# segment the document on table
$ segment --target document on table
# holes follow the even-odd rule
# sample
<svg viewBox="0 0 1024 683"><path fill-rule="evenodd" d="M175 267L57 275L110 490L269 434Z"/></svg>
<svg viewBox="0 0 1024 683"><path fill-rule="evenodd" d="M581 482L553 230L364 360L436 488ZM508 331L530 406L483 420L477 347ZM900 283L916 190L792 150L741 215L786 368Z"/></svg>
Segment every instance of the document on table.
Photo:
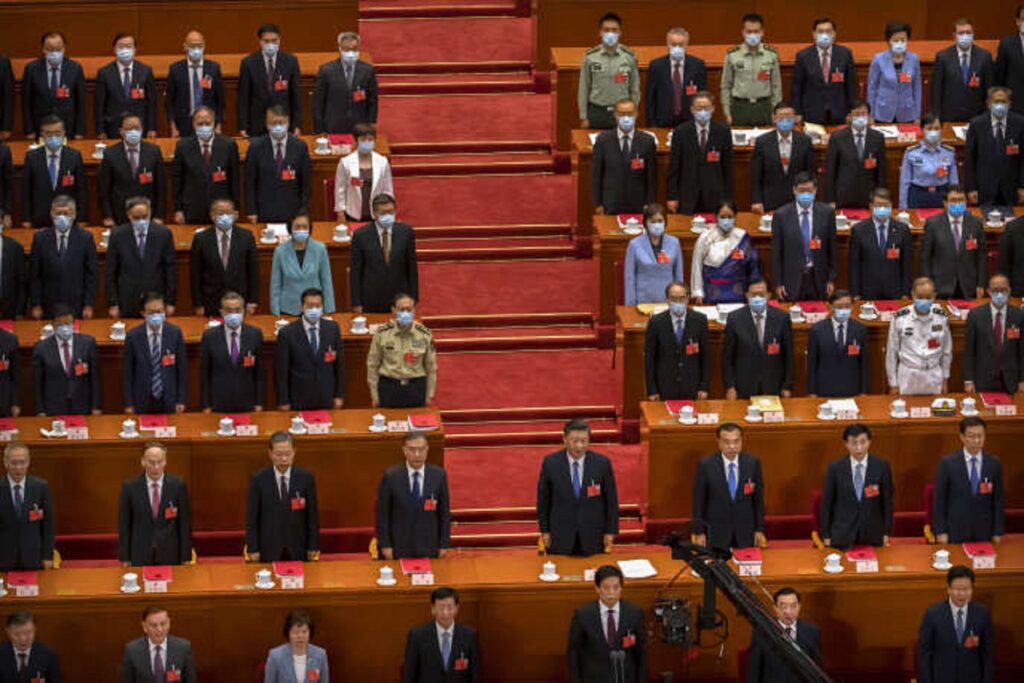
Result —
<svg viewBox="0 0 1024 683"><path fill-rule="evenodd" d="M637 560L621 560L616 562L626 578L649 578L657 575L657 571L647 558Z"/></svg>

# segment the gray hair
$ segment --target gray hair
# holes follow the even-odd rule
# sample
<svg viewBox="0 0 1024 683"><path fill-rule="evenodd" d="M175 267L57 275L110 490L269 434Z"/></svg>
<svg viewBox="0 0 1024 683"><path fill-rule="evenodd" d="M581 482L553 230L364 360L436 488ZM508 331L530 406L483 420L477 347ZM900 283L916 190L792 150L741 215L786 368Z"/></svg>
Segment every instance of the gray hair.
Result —
<svg viewBox="0 0 1024 683"><path fill-rule="evenodd" d="M152 211L152 206L149 198L140 196L129 197L125 202L125 211L127 212L136 206L141 205L145 205L148 210Z"/></svg>
<svg viewBox="0 0 1024 683"><path fill-rule="evenodd" d="M350 31L346 31L339 33L337 38L337 42L339 45L343 42L352 41L360 42L360 38L358 33Z"/></svg>
<svg viewBox="0 0 1024 683"><path fill-rule="evenodd" d="M680 27L674 27L669 29L667 33L669 35L681 35L688 38L689 34L685 28Z"/></svg>
<svg viewBox="0 0 1024 683"><path fill-rule="evenodd" d="M77 204L75 199L67 195L62 194L55 197L51 203L51 210L57 208L70 208L73 213L77 213Z"/></svg>

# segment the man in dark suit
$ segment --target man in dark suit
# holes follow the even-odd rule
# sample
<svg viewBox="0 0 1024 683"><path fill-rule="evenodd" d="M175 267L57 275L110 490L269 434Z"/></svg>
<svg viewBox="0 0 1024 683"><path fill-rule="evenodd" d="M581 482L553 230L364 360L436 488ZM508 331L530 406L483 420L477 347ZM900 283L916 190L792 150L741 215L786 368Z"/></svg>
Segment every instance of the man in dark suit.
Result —
<svg viewBox="0 0 1024 683"><path fill-rule="evenodd" d="M767 543L764 532L764 486L760 461L754 456L743 451L743 430L739 424L730 422L720 425L716 432L719 451L703 458L698 465L694 483L692 524L695 543L718 549L764 547Z"/></svg>
<svg viewBox="0 0 1024 683"><path fill-rule="evenodd" d="M994 68L995 84L1010 88L1012 92L1024 93L1024 49L1022 49L1021 37L1024 33L1024 4L1018 4L1015 20L1018 30L1002 38L999 43ZM1024 114L1024 97L1018 97L1012 106L1013 111Z"/></svg>
<svg viewBox="0 0 1024 683"><path fill-rule="evenodd" d="M693 120L682 123L673 132L667 183L667 207L671 212L689 215L696 213L716 212L722 201L732 200L734 193L734 183L732 133L727 124L710 120L714 110L714 98L708 91L700 91L694 95L691 105Z"/></svg>
<svg viewBox="0 0 1024 683"><path fill-rule="evenodd" d="M202 107L208 107L214 116L215 128L219 135L224 118L224 81L219 63L204 58L205 38L200 31L193 29L186 34L183 45L187 58L171 64L168 72L165 99L168 121L172 137L189 137L194 133L194 114Z"/></svg>
<svg viewBox="0 0 1024 683"><path fill-rule="evenodd" d="M149 200L143 197L132 197L126 201L127 217L126 223L113 228L109 237L105 264L106 290L109 318L140 317L142 295L148 291L163 292L167 315L173 315L176 301L177 279L174 240L171 231L161 223L151 222L151 206Z"/></svg>
<svg viewBox="0 0 1024 683"><path fill-rule="evenodd" d="M121 142L108 147L104 154L98 173L101 209L103 214L103 225L110 227L127 222L126 200L135 197L144 197L150 201L152 208L152 216L155 221L162 222L164 216L167 191L165 167L161 148L155 144L142 140L142 123L138 116L130 114L121 119Z"/></svg>
<svg viewBox="0 0 1024 683"><path fill-rule="evenodd" d="M166 321L166 309L163 295L157 292L147 292L142 299L142 313L147 323L133 328L126 336L122 356L123 394L126 413L154 414L184 412L187 400L187 353L181 328Z"/></svg>
<svg viewBox="0 0 1024 683"><path fill-rule="evenodd" d="M820 534L825 545L843 550L859 545L888 546L893 522L893 483L890 465L887 461L869 454L872 434L868 427L857 422L844 428L843 437L848 454L829 464L821 500L820 523Z"/></svg>
<svg viewBox="0 0 1024 683"><path fill-rule="evenodd" d="M421 432L409 431L406 435L403 446L404 463L390 467L383 475L378 490L376 509L376 535L381 557L387 559L447 556L451 547L450 530L451 521L450 500L447 476L443 468L427 463L429 445L426 436Z"/></svg>
<svg viewBox="0 0 1024 683"><path fill-rule="evenodd" d="M456 622L460 599L456 588L440 587L431 592L431 610L433 620L408 632L403 668L403 683L480 683L480 654L476 630Z"/></svg>
<svg viewBox="0 0 1024 683"><path fill-rule="evenodd" d="M858 90L856 70L852 52L844 46L835 44L836 24L830 17L821 17L814 20L812 29L816 45L805 47L797 53L793 67L792 98L797 114L803 121L823 125L841 125L845 123L850 104L856 99Z"/></svg>
<svg viewBox="0 0 1024 683"><path fill-rule="evenodd" d="M812 175L801 172L794 177L793 191L797 201L782 206L772 216L772 272L777 282L776 297L783 301L823 300L832 292L837 273L837 245L835 216L830 206L816 200L817 185Z"/></svg>
<svg viewBox="0 0 1024 683"><path fill-rule="evenodd" d="M13 130L13 118L15 98L14 77L10 59L5 55L0 55L0 139L5 141L9 139Z"/></svg>
<svg viewBox="0 0 1024 683"><path fill-rule="evenodd" d="M25 312L27 297L26 259L23 246L18 241L7 235L0 235L0 318L10 320L23 317Z"/></svg>
<svg viewBox="0 0 1024 683"><path fill-rule="evenodd" d="M929 607L922 620L917 640L917 682L922 683L991 683L994 679L994 634L989 610L982 604L972 600L975 577L973 570L963 565L955 565L947 573L948 599Z"/></svg>
<svg viewBox="0 0 1024 683"><path fill-rule="evenodd" d="M61 194L72 197L79 208L79 217L82 222L88 222L87 213L88 200L84 165L81 154L78 150L65 145L65 125L56 115L48 115L40 121L40 133L44 140L44 145L26 152L23 166L21 215L23 229L40 228L49 224L52 201Z"/></svg>
<svg viewBox="0 0 1024 683"><path fill-rule="evenodd" d="M623 573L617 566L605 565L595 570L594 579L598 599L584 604L575 609L569 630L567 650L570 683L604 683L608 681L627 683L642 683L647 681L647 633L644 610L640 606L620 599L624 581ZM612 654L618 653L620 663L613 665Z"/></svg>
<svg viewBox="0 0 1024 683"><path fill-rule="evenodd" d="M981 220L966 211L966 195L960 186L950 185L944 201L946 211L928 218L925 223L920 257L922 277L931 278L935 285L936 297L942 299L973 299L982 297L987 279L987 261L985 234Z"/></svg>
<svg viewBox="0 0 1024 683"><path fill-rule="evenodd" d="M1014 220L1007 224L1005 229L999 240L998 271L1009 278L1012 296L1017 297L1024 296L1024 216Z"/></svg>
<svg viewBox="0 0 1024 683"><path fill-rule="evenodd" d="M238 109L238 130L242 137L254 137L265 135L271 123L266 119L269 110L274 107L280 107L291 114L293 124L292 133L296 136L301 135L302 107L301 76L298 60L294 55L280 51L280 30L275 24L263 24L256 30L261 49L246 56L240 64L237 105Z"/></svg>
<svg viewBox="0 0 1024 683"><path fill-rule="evenodd" d="M143 611L142 628L145 635L126 644L123 658L120 669L120 683L162 683L174 681L181 683L197 683L197 674L190 641L169 634L171 624L169 614L165 608L157 606L148 606Z"/></svg>
<svg viewBox="0 0 1024 683"><path fill-rule="evenodd" d="M209 413L213 411L233 413L261 411L264 405L263 336L259 328L243 323L245 299L238 292L228 291L221 297L220 314L224 324L205 330L200 341L200 384L201 406L204 412Z"/></svg>
<svg viewBox="0 0 1024 683"><path fill-rule="evenodd" d="M988 542L999 543L1005 532L1003 467L995 455L984 450L987 425L981 417L969 416L960 420L959 433L962 448L942 458L939 463L934 488L931 528L937 543L943 545L970 542Z"/></svg>
<svg viewBox="0 0 1024 683"><path fill-rule="evenodd" d="M53 200L50 216L51 226L39 230L33 235L29 265L29 284L30 314L33 319L52 318L55 305L62 304L70 307L74 316L89 319L93 317L97 283L97 254L93 235L78 224L76 218L77 208L75 200L62 194Z"/></svg>
<svg viewBox="0 0 1024 683"><path fill-rule="evenodd" d="M54 552L54 520L50 489L48 481L28 474L30 463L30 453L27 445L19 441L12 441L5 445L3 459L7 477L0 484L0 567L1 571L52 569Z"/></svg>
<svg viewBox="0 0 1024 683"><path fill-rule="evenodd" d="M378 99L378 90L375 71L372 65L359 59L360 40L358 34L351 32L339 33L337 41L341 59L322 64L318 70L313 97L313 113L314 129L315 133L342 134L351 134L356 124L373 124L377 123Z"/></svg>
<svg viewBox="0 0 1024 683"><path fill-rule="evenodd" d="M954 25L954 44L936 53L932 77L932 111L944 122L969 121L984 111L986 94L994 82L992 55L988 50L973 44L973 25L968 21L959 18Z"/></svg>
<svg viewBox="0 0 1024 683"><path fill-rule="evenodd" d="M666 298L669 309L651 317L645 332L645 373L648 399L653 401L687 399L707 400L709 392L710 380L708 341L708 323L705 314L695 310L688 310L689 288L684 282L672 282L666 288Z"/></svg>
<svg viewBox="0 0 1024 683"><path fill-rule="evenodd" d="M69 137L81 139L86 131L86 83L83 69L79 63L65 57L66 40L63 34L58 32L46 32L41 38L42 56L26 64L22 78L23 127L27 138L34 141L42 132L41 123L46 115L55 114L62 120Z"/></svg>
<svg viewBox="0 0 1024 683"><path fill-rule="evenodd" d="M249 562L299 561L313 561L319 557L319 521L315 478L312 472L294 464L295 450L293 439L287 432L277 431L270 436L268 453L271 463L257 471L250 480L246 519L246 546Z"/></svg>
<svg viewBox="0 0 1024 683"><path fill-rule="evenodd" d="M792 325L789 315L775 306L768 306L768 285L762 278L749 282L746 294L748 305L729 314L727 318L723 348L723 376L727 399L748 398L753 395L778 395L790 397L793 384L793 358Z"/></svg>
<svg viewBox="0 0 1024 683"><path fill-rule="evenodd" d="M0 417L18 417L21 413L21 364L18 338L12 333L5 330L0 330Z"/></svg>
<svg viewBox="0 0 1024 683"><path fill-rule="evenodd" d="M599 133L593 147L593 162L591 176L591 192L596 214L639 214L656 199L657 183L656 155L657 143L653 137L635 127L637 108L634 102L625 98L615 104L616 129Z"/></svg>
<svg viewBox="0 0 1024 683"><path fill-rule="evenodd" d="M122 566L175 565L186 564L192 560L192 525L190 500L186 484L181 477L166 472L167 448L161 443L153 441L144 444L141 463L145 472L124 482L120 491L119 515L118 558Z"/></svg>
<svg viewBox="0 0 1024 683"><path fill-rule="evenodd" d="M9 229L13 222L14 177L13 172L13 162L10 148L0 138L0 224L5 229ZM4 131L0 131L1 136Z"/></svg>
<svg viewBox="0 0 1024 683"><path fill-rule="evenodd" d="M345 392L345 368L341 327L333 320L323 318L323 293L317 289L307 289L301 295L302 317L289 324L278 333L275 349L275 375L278 406L280 410L310 410L339 409L343 407Z"/></svg>
<svg viewBox="0 0 1024 683"><path fill-rule="evenodd" d="M287 222L299 212L307 210L311 194L312 180L312 169L308 149L304 140L288 135L289 114L281 107L275 104L266 112L266 122L269 133L251 141L245 165L245 196L249 222Z"/></svg>
<svg viewBox="0 0 1024 683"><path fill-rule="evenodd" d="M706 63L698 57L685 54L689 41L689 35L685 28L669 29L667 36L668 54L651 60L648 69L645 99L647 127L674 128L691 118L691 99L697 92L707 90Z"/></svg>
<svg viewBox="0 0 1024 683"><path fill-rule="evenodd" d="M913 243L909 225L892 219L892 198L888 188L879 187L872 191L870 207L873 217L857 222L851 230L849 253L849 268L850 290L854 298L870 300L895 300L909 297L912 279L913 259Z"/></svg>
<svg viewBox="0 0 1024 683"><path fill-rule="evenodd" d="M834 397L846 397L870 394L870 376L868 331L865 325L851 318L853 299L849 291L839 289L833 291L829 298L830 317L815 324L808 333L807 364L807 391L809 396Z"/></svg>
<svg viewBox="0 0 1024 683"><path fill-rule="evenodd" d="M74 318L69 308L64 305L55 305L53 321L54 334L36 343L32 351L32 370L35 411L37 415L83 415L100 413L100 389L102 382L95 339L91 336L74 332Z"/></svg>
<svg viewBox="0 0 1024 683"><path fill-rule="evenodd" d="M778 623L785 635L795 642L798 647L811 658L820 662L821 656L821 636L819 627L811 622L799 619L801 604L801 597L798 591L790 587L783 587L776 591L773 597L778 618ZM777 654L774 644L759 630L755 630L752 639L748 654L746 683L799 683L802 679L793 673Z"/></svg>
<svg viewBox="0 0 1024 683"><path fill-rule="evenodd" d="M394 198L386 193L375 197L372 205L375 221L354 232L352 240L350 259L350 298L354 313L373 312L381 313L390 311L396 293L406 293L418 301L418 270L413 229L411 225L395 221L396 203Z"/></svg>
<svg viewBox="0 0 1024 683"><path fill-rule="evenodd" d="M231 199L219 199L214 201L208 213L213 226L195 234L192 244L190 266L192 296L195 316L215 316L220 309L221 295L226 291L236 291L247 301L246 312L250 315L256 314L260 291L258 257L255 238L250 230L236 226L237 213Z"/></svg>
<svg viewBox="0 0 1024 683"><path fill-rule="evenodd" d="M770 212L793 200L793 180L798 174L805 173L813 177L817 171L812 142L808 136L794 129L796 114L792 105L782 100L774 106L773 115L776 132L763 134L755 142L750 171L751 175L751 193L752 211L759 214Z"/></svg>
<svg viewBox="0 0 1024 683"><path fill-rule="evenodd" d="M155 81L151 67L135 60L136 40L132 34L116 34L113 41L116 59L98 70L95 81L95 123L98 137L102 139L118 137L122 119L127 112L137 117L141 122L144 136L156 137L157 95Z"/></svg>
<svg viewBox="0 0 1024 683"><path fill-rule="evenodd" d="M963 167L968 200L973 204L979 205L986 216L993 209L1000 210L1004 216L1013 216L1012 206L1016 203L1024 203L1024 138L1024 115L1010 111L1010 90L998 86L990 89L988 96L988 111L973 118L968 128L965 145Z"/></svg>
<svg viewBox="0 0 1024 683"><path fill-rule="evenodd" d="M214 111L203 105L193 115L194 126L190 126L196 135L180 138L176 144L171 168L173 193L174 219L176 223L200 224L207 220L212 202L219 199L231 200L237 207L239 199L240 171L239 152L233 138L215 133Z"/></svg>
<svg viewBox="0 0 1024 683"><path fill-rule="evenodd" d="M38 681L48 683L62 683L58 654L52 649L36 639L36 627L33 614L26 611L13 611L6 618L6 629L8 640L0 644L0 683L24 683L30 681Z"/></svg>
<svg viewBox="0 0 1024 683"><path fill-rule="evenodd" d="M609 551L619 528L617 487L610 459L589 449L590 428L586 420L570 420L564 427L564 448L545 457L539 476L537 494L537 517L543 545L549 553L567 555L591 555Z"/></svg>
<svg viewBox="0 0 1024 683"><path fill-rule="evenodd" d="M1021 370L1022 352L1021 333L1024 328L1024 311L1009 304L1010 287L1008 278L1000 273L989 278L988 290L991 303L973 308L967 316L963 360L963 369L965 392L1005 392L1011 395L1024 389L1024 377Z"/></svg>
<svg viewBox="0 0 1024 683"><path fill-rule="evenodd" d="M869 127L870 119L870 106L864 101L852 101L850 111L850 126L837 130L830 136L826 154L826 167L824 179L824 200L834 208L867 208L873 189L886 186L886 168L885 139L882 133Z"/></svg>

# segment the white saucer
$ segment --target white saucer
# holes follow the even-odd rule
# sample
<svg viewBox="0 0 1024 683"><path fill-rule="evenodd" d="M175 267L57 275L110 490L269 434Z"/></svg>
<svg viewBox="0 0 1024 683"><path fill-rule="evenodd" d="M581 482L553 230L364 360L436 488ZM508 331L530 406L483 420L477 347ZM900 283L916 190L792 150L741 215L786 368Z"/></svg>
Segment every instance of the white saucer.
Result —
<svg viewBox="0 0 1024 683"><path fill-rule="evenodd" d="M229 432L223 432L219 430L216 431L216 435L223 437L232 437L236 435L237 431L233 429Z"/></svg>
<svg viewBox="0 0 1024 683"><path fill-rule="evenodd" d="M897 419L905 419L910 416L910 412L906 412L900 413L890 412L890 417Z"/></svg>
<svg viewBox="0 0 1024 683"><path fill-rule="evenodd" d="M351 236L347 234L347 236L340 238L336 236L332 237L332 241L337 242L347 242L351 240Z"/></svg>
<svg viewBox="0 0 1024 683"><path fill-rule="evenodd" d="M378 578L376 582L381 586L393 586L397 584L397 579L392 579L388 581Z"/></svg>
<svg viewBox="0 0 1024 683"><path fill-rule="evenodd" d="M0 597L5 597L8 593L8 591L4 589L5 590L0 590Z"/></svg>
<svg viewBox="0 0 1024 683"><path fill-rule="evenodd" d="M138 432L134 432L136 433L129 434L123 431L118 434L120 438L131 439L138 438L142 435Z"/></svg>
<svg viewBox="0 0 1024 683"><path fill-rule="evenodd" d="M753 416L746 415L744 418L745 421L756 423L757 422L762 422L763 420L763 415L760 415L756 417L751 417Z"/></svg>
<svg viewBox="0 0 1024 683"><path fill-rule="evenodd" d="M634 228L632 227L623 227L622 232L628 235L633 236L639 235L643 233L643 228L639 227Z"/></svg>
<svg viewBox="0 0 1024 683"><path fill-rule="evenodd" d="M941 571L946 571L950 569L953 565L948 562L944 564L939 564L933 563L931 568Z"/></svg>
<svg viewBox="0 0 1024 683"><path fill-rule="evenodd" d="M378 427L371 424L368 428L370 432L379 433L384 432L388 429L386 425Z"/></svg>
<svg viewBox="0 0 1024 683"><path fill-rule="evenodd" d="M136 585L133 589L127 588L123 586L119 589L122 593L131 594L137 593L142 590L141 586Z"/></svg>
<svg viewBox="0 0 1024 683"><path fill-rule="evenodd" d="M369 334L371 331L367 328L363 330L357 330L353 328L349 330L351 334L355 334L360 335Z"/></svg>
<svg viewBox="0 0 1024 683"><path fill-rule="evenodd" d="M277 244L279 240L278 239L277 237L276 237L269 239L262 237L261 236L260 241L263 244Z"/></svg>
<svg viewBox="0 0 1024 683"><path fill-rule="evenodd" d="M757 231L764 233L768 233L772 232L772 228L770 226L766 227L759 226Z"/></svg>
<svg viewBox="0 0 1024 683"><path fill-rule="evenodd" d="M549 576L542 574L537 577L542 581L547 582L556 582L560 580L560 576L556 574Z"/></svg>
<svg viewBox="0 0 1024 683"><path fill-rule="evenodd" d="M91 156L91 158L98 160L102 160L104 158L104 154L102 153L96 153L94 152Z"/></svg>
<svg viewBox="0 0 1024 683"><path fill-rule="evenodd" d="M697 423L698 421L696 417L688 419L689 420L680 418L678 421L680 424L687 425L692 425Z"/></svg>
<svg viewBox="0 0 1024 683"><path fill-rule="evenodd" d="M826 573L835 574L842 573L845 568L841 565L836 568L830 568L826 565L823 569Z"/></svg>
<svg viewBox="0 0 1024 683"><path fill-rule="evenodd" d="M832 421L837 419L837 415L834 413L829 416L822 416L820 413L817 415L817 419L825 421Z"/></svg>
<svg viewBox="0 0 1024 683"><path fill-rule="evenodd" d="M797 318L791 318L791 323L802 323L806 322L806 318L803 316L801 316Z"/></svg>
<svg viewBox="0 0 1024 683"><path fill-rule="evenodd" d="M990 221L986 221L985 226L991 228L997 228L1004 227L1005 223L1003 222L998 223L994 223Z"/></svg>
<svg viewBox="0 0 1024 683"><path fill-rule="evenodd" d="M288 428L288 432L293 435L306 435L308 432L308 428L305 428L300 430L296 430L292 428Z"/></svg>
<svg viewBox="0 0 1024 683"><path fill-rule="evenodd" d="M275 588L275 584L272 582L267 585L262 585L256 582L254 585L255 588L261 590L270 590Z"/></svg>
<svg viewBox="0 0 1024 683"><path fill-rule="evenodd" d="M109 334L109 339L115 341L125 341L126 339L126 335L115 335L111 334L110 336Z"/></svg>
<svg viewBox="0 0 1024 683"><path fill-rule="evenodd" d="M68 434L66 431L62 434L58 434L52 431L50 431L40 428L40 433L44 436L48 438L68 438Z"/></svg>
<svg viewBox="0 0 1024 683"><path fill-rule="evenodd" d="M700 228L700 227L691 226L691 233L696 234L702 234L708 230L708 229L709 228L705 227Z"/></svg>
<svg viewBox="0 0 1024 683"><path fill-rule="evenodd" d="M961 410L960 413L962 416L969 417L973 416L977 416L981 413L976 409L974 410L969 412Z"/></svg>
<svg viewBox="0 0 1024 683"><path fill-rule="evenodd" d="M869 321L878 319L879 316L877 314L871 315L859 314L860 315L858 317L862 320L867 320Z"/></svg>

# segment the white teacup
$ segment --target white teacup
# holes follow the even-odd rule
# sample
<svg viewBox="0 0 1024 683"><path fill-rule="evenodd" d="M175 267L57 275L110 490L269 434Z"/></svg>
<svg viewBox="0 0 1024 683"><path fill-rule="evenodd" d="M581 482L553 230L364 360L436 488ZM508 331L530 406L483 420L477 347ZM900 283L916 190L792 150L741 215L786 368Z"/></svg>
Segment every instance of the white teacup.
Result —
<svg viewBox="0 0 1024 683"><path fill-rule="evenodd" d="M358 332L365 332L367 329L367 320L365 316L357 316L352 319L352 325L353 331Z"/></svg>
<svg viewBox="0 0 1024 683"><path fill-rule="evenodd" d="M379 575L379 581L383 583L390 583L395 580L394 575L394 571L392 567L388 566L384 566L380 568Z"/></svg>
<svg viewBox="0 0 1024 683"><path fill-rule="evenodd" d="M948 550L940 549L933 553L933 564L940 566L945 566L949 564L949 559L950 555Z"/></svg>
<svg viewBox="0 0 1024 683"><path fill-rule="evenodd" d="M837 553L831 553L826 556L826 561L825 566L829 569L837 569L841 567L841 555Z"/></svg>
<svg viewBox="0 0 1024 683"><path fill-rule="evenodd" d="M556 564L551 561L547 561L543 563L542 570L544 576L547 577L556 576Z"/></svg>
<svg viewBox="0 0 1024 683"><path fill-rule="evenodd" d="M101 232L100 245L106 248L109 243L110 233L110 229L106 229Z"/></svg>
<svg viewBox="0 0 1024 683"><path fill-rule="evenodd" d="M275 229L271 227L267 227L263 229L261 234L263 239L268 240L268 241L272 239L277 240L277 233Z"/></svg>
<svg viewBox="0 0 1024 683"><path fill-rule="evenodd" d="M691 227L696 230L702 230L706 228L706 219L702 216L697 215L692 218L691 223Z"/></svg>
<svg viewBox="0 0 1024 683"><path fill-rule="evenodd" d="M752 405L748 405L747 412L747 417L753 419L760 418L761 414L759 407Z"/></svg>
<svg viewBox="0 0 1024 683"><path fill-rule="evenodd" d="M793 304L789 309L791 320L795 322L803 321L803 312L801 307L797 304Z"/></svg>
<svg viewBox="0 0 1024 683"><path fill-rule="evenodd" d="M289 320L279 319L275 321L275 332L278 333L289 324Z"/></svg>
<svg viewBox="0 0 1024 683"><path fill-rule="evenodd" d="M905 414L907 410L906 402L902 399L897 399L891 402L891 407L892 413L897 414Z"/></svg>
<svg viewBox="0 0 1024 683"><path fill-rule="evenodd" d="M872 316L877 315L877 308L874 303L870 302L864 302L861 306L861 314L868 316Z"/></svg>
<svg viewBox="0 0 1024 683"><path fill-rule="evenodd" d="M273 585L272 576L272 572L268 569L261 569L256 572L256 585L260 587L268 587Z"/></svg>
<svg viewBox="0 0 1024 683"><path fill-rule="evenodd" d="M965 397L962 401L962 408L963 412L968 413L972 413L976 411L976 400L971 397Z"/></svg>
<svg viewBox="0 0 1024 683"><path fill-rule="evenodd" d="M761 229L770 229L772 224L772 216L767 214L761 215L760 224Z"/></svg>
<svg viewBox="0 0 1024 683"><path fill-rule="evenodd" d="M8 593L7 592L4 587L4 581L3 577L0 577L0 597L4 596Z"/></svg>
<svg viewBox="0 0 1024 683"><path fill-rule="evenodd" d="M909 212L905 211L901 211L896 215L896 219L901 222L909 224L911 218Z"/></svg>
<svg viewBox="0 0 1024 683"><path fill-rule="evenodd" d="M121 321L116 321L111 326L111 336L117 338L124 337L126 333L126 327L125 323Z"/></svg>
<svg viewBox="0 0 1024 683"><path fill-rule="evenodd" d="M345 240L348 236L348 229L347 225L343 224L339 224L335 226L333 236L335 240Z"/></svg>
<svg viewBox="0 0 1024 683"><path fill-rule="evenodd" d="M96 142L94 146L94 150L93 155L96 158L102 158L105 152L107 145L103 142Z"/></svg>
<svg viewBox="0 0 1024 683"><path fill-rule="evenodd" d="M302 416L294 416L291 421L291 430L297 432L306 430L307 426Z"/></svg>
<svg viewBox="0 0 1024 683"><path fill-rule="evenodd" d="M818 406L818 416L822 418L828 419L832 417L833 415L832 405L828 403L823 403Z"/></svg>
<svg viewBox="0 0 1024 683"><path fill-rule="evenodd" d="M226 435L230 434L234 432L234 423L232 418L228 417L225 417L220 420L219 425L219 433Z"/></svg>
<svg viewBox="0 0 1024 683"><path fill-rule="evenodd" d="M66 433L66 425L64 420L53 420L51 424L51 433L58 435L62 435Z"/></svg>
<svg viewBox="0 0 1024 683"><path fill-rule="evenodd" d="M129 435L134 435L136 432L136 422L132 419L125 419L122 423L122 433Z"/></svg>
<svg viewBox="0 0 1024 683"><path fill-rule="evenodd" d="M847 216L842 213L838 213L835 217L837 229L846 229L849 224L849 220Z"/></svg>
<svg viewBox="0 0 1024 683"><path fill-rule="evenodd" d="M318 153L325 154L330 152L330 140L326 137L317 137L315 140L315 151Z"/></svg>
<svg viewBox="0 0 1024 683"><path fill-rule="evenodd" d="M1003 215L999 210L994 210L989 212L987 216L988 221L993 225L1002 225L1003 221Z"/></svg>
<svg viewBox="0 0 1024 683"><path fill-rule="evenodd" d="M132 572L127 572L122 577L122 585L121 587L123 591L132 592L139 590L138 575Z"/></svg>
<svg viewBox="0 0 1024 683"><path fill-rule="evenodd" d="M684 405L680 410L679 416L681 420L692 420L694 416L694 407L689 405Z"/></svg>
<svg viewBox="0 0 1024 683"><path fill-rule="evenodd" d="M372 423L375 428L382 428L386 426L386 416L380 413L375 413L372 417L373 422Z"/></svg>
<svg viewBox="0 0 1024 683"><path fill-rule="evenodd" d="M43 325L41 329L41 333L43 338L48 338L54 335L54 326L49 323Z"/></svg>

